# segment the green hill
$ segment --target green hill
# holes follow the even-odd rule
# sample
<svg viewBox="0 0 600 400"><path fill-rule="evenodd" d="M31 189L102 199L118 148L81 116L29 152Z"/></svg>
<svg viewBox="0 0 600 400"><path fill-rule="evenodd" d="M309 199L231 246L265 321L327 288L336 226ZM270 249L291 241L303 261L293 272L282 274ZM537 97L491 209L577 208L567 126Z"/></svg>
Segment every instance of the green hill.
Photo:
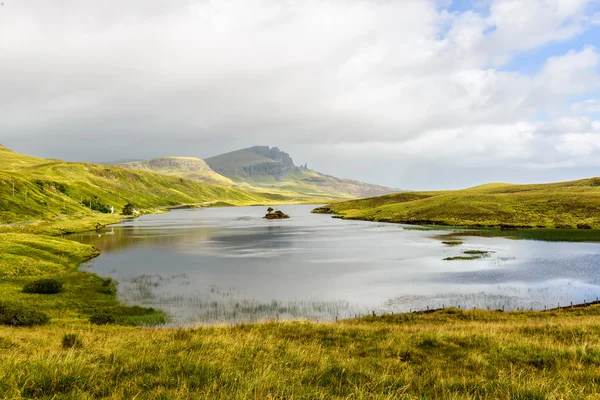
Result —
<svg viewBox="0 0 600 400"><path fill-rule="evenodd" d="M346 198L365 197L397 192L397 189L375 185L347 179L342 179L319 173L304 166L296 166L289 154L281 151L276 147L272 148L265 146L255 146L248 148L231 152L206 159L206 163L216 172L231 179L237 183L245 183L253 187L258 187L268 190L281 190L285 192L297 193L304 196L331 198Z"/></svg>
<svg viewBox="0 0 600 400"><path fill-rule="evenodd" d="M600 177L569 182L529 185L495 184L484 185L463 190L422 192L409 192L358 200L340 202L315 210L317 212L338 214L343 218L415 224L429 224L483 227L527 227L600 229Z"/></svg>
<svg viewBox="0 0 600 400"><path fill-rule="evenodd" d="M188 157L162 157L146 161L139 161L123 163L117 165L125 168L138 170L155 172L166 175L177 176L195 180L224 185L234 186L236 184L233 181L215 172L208 166L204 160L198 158Z"/></svg>
<svg viewBox="0 0 600 400"><path fill-rule="evenodd" d="M85 163L73 163L56 160L48 160L17 154L1 146L0 151L0 224L37 220L44 220L76 215L80 217L86 215L95 214L85 203L90 201L96 204L111 206L118 211L128 202L133 202L140 209L152 209L159 207L220 201L235 204L272 203L285 201L290 199L283 196L250 192L236 188L205 183L192 180L145 171L135 171L115 166L100 165Z"/></svg>

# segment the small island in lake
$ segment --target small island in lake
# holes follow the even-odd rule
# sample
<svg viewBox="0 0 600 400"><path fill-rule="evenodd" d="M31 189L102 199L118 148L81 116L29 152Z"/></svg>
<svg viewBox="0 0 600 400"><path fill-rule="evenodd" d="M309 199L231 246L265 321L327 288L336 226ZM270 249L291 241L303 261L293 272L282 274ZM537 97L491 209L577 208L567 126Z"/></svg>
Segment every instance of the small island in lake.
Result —
<svg viewBox="0 0 600 400"><path fill-rule="evenodd" d="M267 211L267 213L264 218L269 219L287 219L291 217L279 210L275 211L273 208L269 207Z"/></svg>

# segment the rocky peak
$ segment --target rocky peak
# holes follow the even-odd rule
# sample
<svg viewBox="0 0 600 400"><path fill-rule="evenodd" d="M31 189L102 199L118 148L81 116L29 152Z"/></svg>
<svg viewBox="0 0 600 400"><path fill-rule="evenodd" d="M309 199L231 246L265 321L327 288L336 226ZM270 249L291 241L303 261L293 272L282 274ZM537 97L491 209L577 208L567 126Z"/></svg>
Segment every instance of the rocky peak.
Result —
<svg viewBox="0 0 600 400"><path fill-rule="evenodd" d="M279 162L288 166L295 166L291 157L288 153L282 151L277 147L270 148L269 146L254 146L245 150L262 156L273 160Z"/></svg>

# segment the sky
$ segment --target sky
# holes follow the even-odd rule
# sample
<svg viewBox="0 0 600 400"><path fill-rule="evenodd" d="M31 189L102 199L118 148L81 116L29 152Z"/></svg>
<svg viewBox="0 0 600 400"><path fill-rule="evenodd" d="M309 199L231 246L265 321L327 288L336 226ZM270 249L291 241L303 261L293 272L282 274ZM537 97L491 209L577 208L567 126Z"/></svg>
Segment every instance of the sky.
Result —
<svg viewBox="0 0 600 400"><path fill-rule="evenodd" d="M69 160L100 162L168 156L206 157L255 145L277 146L301 163L326 174L407 189L451 189L491 182L548 182L600 176L600 0L127 0L4 0L0 10L0 144L22 153Z"/></svg>

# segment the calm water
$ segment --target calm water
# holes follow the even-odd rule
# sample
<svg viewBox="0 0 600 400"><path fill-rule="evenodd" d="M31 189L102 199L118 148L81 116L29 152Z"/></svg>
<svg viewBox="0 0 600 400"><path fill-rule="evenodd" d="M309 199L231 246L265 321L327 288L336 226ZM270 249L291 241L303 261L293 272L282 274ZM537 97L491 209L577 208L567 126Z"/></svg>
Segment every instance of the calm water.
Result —
<svg viewBox="0 0 600 400"><path fill-rule="evenodd" d="M490 238L466 237L462 246L446 247L437 236L442 232L415 230L407 226L335 219L327 215L309 214L315 205L282 207L292 218L288 220L264 220L266 207L251 207L180 210L161 215L147 215L97 232L69 236L74 240L95 245L103 254L85 267L102 276L112 277L120 281L119 296L124 302L164 309L170 313L175 324L254 321L274 318L285 319L294 318L325 319L344 318L372 312L406 311L431 307L449 306L514 309L520 307L543 309L572 301L578 303L600 297L600 244L556 243ZM460 256L466 250L490 250L490 255L478 260L444 261L446 257Z"/></svg>

